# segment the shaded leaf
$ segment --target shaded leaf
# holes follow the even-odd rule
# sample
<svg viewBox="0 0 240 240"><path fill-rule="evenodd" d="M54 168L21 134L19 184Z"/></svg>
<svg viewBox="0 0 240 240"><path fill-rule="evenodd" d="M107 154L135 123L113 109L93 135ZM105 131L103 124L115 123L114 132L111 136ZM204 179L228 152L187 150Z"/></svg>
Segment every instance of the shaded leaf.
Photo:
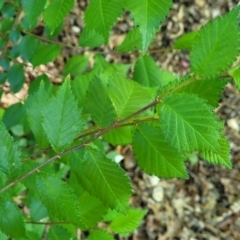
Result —
<svg viewBox="0 0 240 240"><path fill-rule="evenodd" d="M110 125L116 121L117 117L116 113L110 98L109 97L106 88L106 84L104 84L104 77L95 77L91 82L87 93L86 100L87 108L92 117L93 121L99 126L103 128L110 126Z"/></svg>
<svg viewBox="0 0 240 240"><path fill-rule="evenodd" d="M37 22L37 20L41 13L43 12L45 4L46 4L46 0L36 0L32 1L26 0L22 0L23 10L24 8L25 18L26 18L30 28L32 28Z"/></svg>
<svg viewBox="0 0 240 240"><path fill-rule="evenodd" d="M73 238L72 233L65 228L64 228L60 226L56 225L57 226L51 226L50 228L47 237L48 235L48 240L62 240L71 239Z"/></svg>
<svg viewBox="0 0 240 240"><path fill-rule="evenodd" d="M186 50L190 50L191 49L198 34L198 31L193 31L188 33L187 33L179 37L175 42L173 46L174 49Z"/></svg>
<svg viewBox="0 0 240 240"><path fill-rule="evenodd" d="M10 84L10 88L13 93L15 93L21 90L25 81L25 79L23 65L19 64L14 64L13 67L12 65L8 71L8 80Z"/></svg>
<svg viewBox="0 0 240 240"><path fill-rule="evenodd" d="M30 127L39 145L43 148L49 146L49 141L43 127L42 122L43 119L42 112L45 107L49 101L49 100L51 96L51 90L50 88L47 92L44 87L44 83L42 82L38 91L34 94L29 96L28 100L27 98L26 109L27 115Z"/></svg>
<svg viewBox="0 0 240 240"><path fill-rule="evenodd" d="M22 215L19 209L13 201L7 198L0 196L0 228L2 232L9 236L14 237L25 237L25 229ZM6 214L10 212L10 214Z"/></svg>

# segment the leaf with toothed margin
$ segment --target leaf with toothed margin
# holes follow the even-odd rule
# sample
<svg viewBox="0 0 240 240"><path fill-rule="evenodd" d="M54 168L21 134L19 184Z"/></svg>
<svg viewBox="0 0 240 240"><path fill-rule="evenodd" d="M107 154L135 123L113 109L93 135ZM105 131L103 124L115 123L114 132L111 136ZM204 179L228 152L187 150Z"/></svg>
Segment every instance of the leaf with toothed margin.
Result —
<svg viewBox="0 0 240 240"><path fill-rule="evenodd" d="M182 153L207 150L215 152L219 150L219 122L217 116L213 112L213 108L206 104L206 100L199 98L197 95L184 93L173 93L163 98L160 113L161 124L162 130L165 136L167 141L175 148Z"/></svg>
<svg viewBox="0 0 240 240"><path fill-rule="evenodd" d="M185 168L184 163L184 157L166 141L164 134L159 126L155 126L151 124L142 123L138 125L133 138L133 152L139 165L145 172L149 174L158 176L160 178L172 178L176 177L189 178Z"/></svg>
<svg viewBox="0 0 240 240"><path fill-rule="evenodd" d="M197 74L203 77L210 78L214 77L225 70L235 59L239 53L240 34L239 27L239 18L238 20L240 5L231 11L227 14L222 17L219 17L212 21L208 23L199 30L199 33L194 42L192 49L190 53L190 59L192 71Z"/></svg>
<svg viewBox="0 0 240 240"><path fill-rule="evenodd" d="M219 164L228 168L232 168L232 164L230 160L230 148L229 143L226 138L222 133L219 140L220 149L221 150L217 152L209 151L205 150L205 151L200 152L200 156L206 161L210 163L217 164Z"/></svg>
<svg viewBox="0 0 240 240"><path fill-rule="evenodd" d="M56 152L61 152L65 150L68 145L72 143L74 139L78 136L83 127L83 123L81 119L81 110L77 108L77 103L74 98L73 94L70 87L70 80L71 79L67 78L57 93L55 97L51 98L49 102L43 111L43 127L46 133L50 143Z"/></svg>

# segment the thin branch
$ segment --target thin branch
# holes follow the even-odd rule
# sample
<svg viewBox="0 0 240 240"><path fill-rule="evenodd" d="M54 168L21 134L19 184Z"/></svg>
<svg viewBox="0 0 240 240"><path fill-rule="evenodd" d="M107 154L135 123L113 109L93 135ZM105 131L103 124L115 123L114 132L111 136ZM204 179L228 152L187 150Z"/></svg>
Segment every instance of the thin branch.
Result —
<svg viewBox="0 0 240 240"><path fill-rule="evenodd" d="M68 222L34 222L28 221L30 222L24 222L27 224L44 225L51 225L66 224L72 224Z"/></svg>
<svg viewBox="0 0 240 240"><path fill-rule="evenodd" d="M70 149L58 154L44 162L27 173L16 180L15 180L4 187L0 190L0 194L1 194L10 188L34 173L39 171L42 168L55 160L64 156L72 152L85 146L91 142L104 134L109 131L116 128L120 125L124 123L130 119L136 116L161 102L160 101L159 99L154 100L154 101L138 111L123 119L119 121L117 121L110 126L106 128L101 130L95 135L89 139L78 145Z"/></svg>

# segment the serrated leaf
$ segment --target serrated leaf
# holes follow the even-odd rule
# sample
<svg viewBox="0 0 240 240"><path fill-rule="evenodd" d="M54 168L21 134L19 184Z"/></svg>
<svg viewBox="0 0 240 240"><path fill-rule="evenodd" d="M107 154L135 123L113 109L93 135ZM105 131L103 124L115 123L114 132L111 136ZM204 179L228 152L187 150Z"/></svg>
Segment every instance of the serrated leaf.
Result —
<svg viewBox="0 0 240 240"><path fill-rule="evenodd" d="M90 83L86 98L86 102L87 108L92 117L93 121L99 126L103 128L110 126L110 125L116 121L117 117L117 115L114 108L110 98L109 97L106 88L106 84L101 80L105 80L103 78L95 77Z"/></svg>
<svg viewBox="0 0 240 240"><path fill-rule="evenodd" d="M118 164L107 158L105 156L101 151L93 149L92 147L87 147L87 148L76 151L71 155L71 165L72 169L75 173L84 189L101 200L105 206L113 208L121 212L126 213L128 208L128 200L131 194L131 188L129 180L122 168ZM93 182L92 176L94 176L94 180ZM76 171L73 169L79 169Z"/></svg>
<svg viewBox="0 0 240 240"><path fill-rule="evenodd" d="M114 219L110 225L110 229L114 232L124 236L126 236L130 233L132 232L140 225L141 221L147 212L146 210L134 209L130 209L130 210L127 215L120 214Z"/></svg>
<svg viewBox="0 0 240 240"><path fill-rule="evenodd" d="M187 33L179 37L175 42L173 46L174 49L186 50L190 50L191 49L198 34L198 31L193 31L188 33Z"/></svg>
<svg viewBox="0 0 240 240"><path fill-rule="evenodd" d="M143 86L149 87L153 87L157 86L161 87L167 84L167 83L176 79L176 76L166 71L164 71L159 68L151 57L147 55L146 55L139 57L136 63L135 63L133 75L133 79Z"/></svg>
<svg viewBox="0 0 240 240"><path fill-rule="evenodd" d="M46 63L54 61L56 57L60 55L61 50L60 46L57 44L52 44L42 45L43 44L39 45L38 46L35 53L30 61L33 65L35 67L42 64L46 64Z"/></svg>
<svg viewBox="0 0 240 240"><path fill-rule="evenodd" d="M47 239L50 240L60 240L73 239L72 233L65 228L64 228L60 226L51 226L48 232Z"/></svg>
<svg viewBox="0 0 240 240"><path fill-rule="evenodd" d="M189 152L207 150L214 151L218 151L219 147L219 127L217 117L214 115L213 110L210 106L206 104L206 101L192 94L181 93L177 94L171 94L167 96L163 99L163 103L161 107L160 117L162 129L167 140L170 144L182 153Z"/></svg>
<svg viewBox="0 0 240 240"><path fill-rule="evenodd" d="M65 76L69 74L76 76L82 74L87 68L89 63L88 62L88 57L86 56L78 55L80 56L75 55L69 59L64 67L64 68L63 72Z"/></svg>
<svg viewBox="0 0 240 240"><path fill-rule="evenodd" d="M21 173L22 165L22 161L20 157L20 153L19 149L18 144L14 142L13 138L12 138L3 124L1 120L0 123L0 137L1 135L0 142L0 172L1 172L10 180L16 179L20 174Z"/></svg>
<svg viewBox="0 0 240 240"><path fill-rule="evenodd" d="M159 1L155 0L147 0L149 1L143 0L138 1L132 0L125 0L124 2L124 6L126 9L131 11L131 14L134 20L135 25L137 26L139 25L140 32L142 36L142 49L143 53L145 53L149 45L151 40L154 35L157 28L159 28L160 23L162 22L168 13L170 8L172 5L172 1L166 0Z"/></svg>
<svg viewBox="0 0 240 240"><path fill-rule="evenodd" d="M92 48L97 47L101 45L105 42L104 38L101 34L97 32L93 29L89 30L89 29L84 28L80 35L79 40L79 45L83 47L90 47Z"/></svg>
<svg viewBox="0 0 240 240"><path fill-rule="evenodd" d="M205 160L210 163L223 165L224 166L228 168L232 168L232 164L230 160L230 148L229 143L226 138L222 133L219 140L220 149L221 150L217 152L209 151L205 150L205 151L200 152L201 157Z"/></svg>
<svg viewBox="0 0 240 240"><path fill-rule="evenodd" d="M94 227L102 218L107 209L100 200L95 197L90 195L86 192L84 192L78 199L80 207L80 214L81 220L82 218L85 224L90 228Z"/></svg>
<svg viewBox="0 0 240 240"><path fill-rule="evenodd" d="M9 236L14 237L25 237L25 228L23 220L23 217L19 209L13 201L7 198L1 196L0 199L0 228L2 232Z"/></svg>
<svg viewBox="0 0 240 240"><path fill-rule="evenodd" d="M30 214L32 220L37 222L38 221L39 221L44 218L48 216L48 214L47 210L41 201L37 199L33 198L31 198L29 206Z"/></svg>
<svg viewBox="0 0 240 240"><path fill-rule="evenodd" d="M115 129L113 129L109 131L103 135L104 140L105 140L115 146L118 145L124 145L131 144L132 142L132 127L130 126L126 126L128 127L123 127Z"/></svg>
<svg viewBox="0 0 240 240"><path fill-rule="evenodd" d="M52 33L56 27L62 22L64 18L72 9L74 5L74 0L52 0L46 9L43 15L43 18L44 20L51 30Z"/></svg>
<svg viewBox="0 0 240 240"><path fill-rule="evenodd" d="M32 28L37 22L37 20L41 13L43 12L45 4L46 4L46 0L33 0L35 1L29 0L22 0L23 10L24 8L25 18L26 18L30 28Z"/></svg>
<svg viewBox="0 0 240 240"><path fill-rule="evenodd" d="M71 83L72 90L76 99L78 100L78 106L80 107L84 107L85 99L85 98L87 94L87 90L91 81L92 81L95 76L95 72L93 71L90 72L79 76L74 78L74 79Z"/></svg>
<svg viewBox="0 0 240 240"><path fill-rule="evenodd" d="M50 145L47 136L47 135L44 131L43 124L42 126L42 121L38 120L43 119L42 114L42 112L44 108L48 102L51 96L51 90L50 88L47 92L44 87L44 83L42 82L38 91L34 94L29 96L26 103L26 110L29 123L31 129L38 143L42 148L45 148Z"/></svg>
<svg viewBox="0 0 240 240"><path fill-rule="evenodd" d="M114 240L113 236L106 232L102 230L94 230L92 231L91 231L87 239L88 240L101 240L99 239L104 240Z"/></svg>
<svg viewBox="0 0 240 240"><path fill-rule="evenodd" d="M57 152L62 152L68 145L72 143L74 139L80 132L83 126L81 119L81 112L78 108L70 87L70 80L67 78L57 93L56 96L52 98L43 111L43 127L53 148Z"/></svg>
<svg viewBox="0 0 240 240"><path fill-rule="evenodd" d="M117 47L117 51L120 52L127 52L137 50L141 50L142 48L142 44L141 35L138 27L134 27L136 28L131 29L127 34L123 42Z"/></svg>
<svg viewBox="0 0 240 240"><path fill-rule="evenodd" d="M10 88L13 93L15 93L21 90L25 81L25 79L23 65L18 64L14 64L8 71L8 80L10 84Z"/></svg>
<svg viewBox="0 0 240 240"><path fill-rule="evenodd" d="M72 190L65 182L55 177L50 176L41 174L41 175L36 176L36 181L37 187L39 194L41 200L46 207L49 213L58 218L64 221L67 221L71 223L84 229L87 227L83 222L79 215L80 209L77 199Z"/></svg>
<svg viewBox="0 0 240 240"><path fill-rule="evenodd" d="M122 119L130 115L144 107L150 103L153 99L153 97L151 93L136 82L118 76L110 81L109 83L108 90L109 95L118 114L119 118Z"/></svg>
<svg viewBox="0 0 240 240"><path fill-rule="evenodd" d="M197 81L191 82L175 90L177 91L174 92L181 92L197 94L200 98L206 99L208 104L215 108L218 106L218 102L221 97L221 94L225 85L229 82L229 79L217 78L213 78L215 79L201 79Z"/></svg>
<svg viewBox="0 0 240 240"><path fill-rule="evenodd" d="M88 6L85 12L84 19L84 21L88 30L93 30L93 29L104 37L106 43L108 41L109 33L112 26L113 26L117 19L120 15L122 11L122 2L118 0L92 0Z"/></svg>
<svg viewBox="0 0 240 240"><path fill-rule="evenodd" d="M136 160L141 168L146 172L151 175L155 175L161 178L172 178L176 177L189 178L185 168L184 163L184 159L182 155L178 152L166 141L163 133L160 127L148 124L140 124L138 125L133 138L133 150Z"/></svg>
<svg viewBox="0 0 240 240"><path fill-rule="evenodd" d="M204 77L212 77L216 76L227 68L234 60L237 56L239 52L238 50L239 46L240 36L239 31L238 22L239 7L237 7L229 13L225 15L221 18L219 17L205 26L200 29L198 37L196 39L190 54L190 61L192 65L191 67L193 72L200 75Z"/></svg>

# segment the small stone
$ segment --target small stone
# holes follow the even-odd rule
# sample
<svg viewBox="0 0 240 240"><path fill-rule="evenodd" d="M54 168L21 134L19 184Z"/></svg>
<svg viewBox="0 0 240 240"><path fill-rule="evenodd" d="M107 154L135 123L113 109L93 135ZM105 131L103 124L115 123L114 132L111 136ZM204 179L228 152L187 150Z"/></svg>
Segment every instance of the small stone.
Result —
<svg viewBox="0 0 240 240"><path fill-rule="evenodd" d="M149 176L149 181L151 186L153 187L157 186L159 182L159 178L155 176Z"/></svg>
<svg viewBox="0 0 240 240"><path fill-rule="evenodd" d="M156 202L161 202L163 200L164 196L164 189L160 186L156 186L158 187L154 188L152 196L153 198Z"/></svg>
<svg viewBox="0 0 240 240"><path fill-rule="evenodd" d="M79 33L80 32L80 28L76 26L72 26L72 31L75 33Z"/></svg>
<svg viewBox="0 0 240 240"><path fill-rule="evenodd" d="M233 119L230 119L227 121L227 125L231 128L237 131L239 131L240 129L239 124L237 122L236 118L231 118Z"/></svg>

